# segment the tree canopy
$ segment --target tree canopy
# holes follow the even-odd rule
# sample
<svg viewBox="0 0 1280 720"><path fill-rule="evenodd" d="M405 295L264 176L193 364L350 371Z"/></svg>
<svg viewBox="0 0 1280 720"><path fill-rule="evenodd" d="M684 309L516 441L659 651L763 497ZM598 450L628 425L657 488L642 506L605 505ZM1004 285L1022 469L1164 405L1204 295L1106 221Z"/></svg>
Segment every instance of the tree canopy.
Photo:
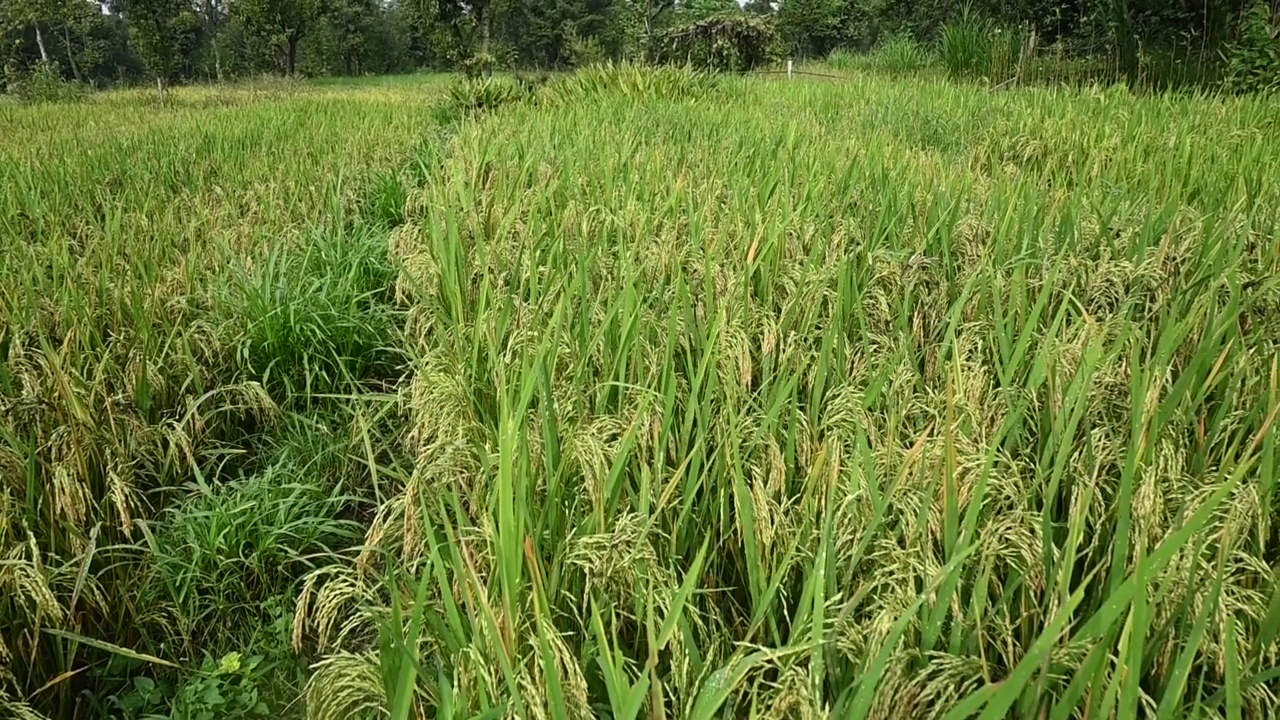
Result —
<svg viewBox="0 0 1280 720"><path fill-rule="evenodd" d="M168 81L211 80L265 72L314 75L375 73L452 68L481 53L508 67L562 68L605 59L654 58L660 41L675 27L688 27L712 17L747 15L771 24L784 54L795 56L820 56L839 48L867 50L891 37L909 35L922 42L935 40L944 24L969 11L996 25L1034 28L1044 43L1058 42L1081 53L1105 53L1131 45L1196 47L1208 58L1241 36L1245 12L1258 5L1280 17L1280 0L862 0L450 0L105 0L2 0L0 8L0 64L14 70L54 62L63 76L106 84L159 77Z"/></svg>

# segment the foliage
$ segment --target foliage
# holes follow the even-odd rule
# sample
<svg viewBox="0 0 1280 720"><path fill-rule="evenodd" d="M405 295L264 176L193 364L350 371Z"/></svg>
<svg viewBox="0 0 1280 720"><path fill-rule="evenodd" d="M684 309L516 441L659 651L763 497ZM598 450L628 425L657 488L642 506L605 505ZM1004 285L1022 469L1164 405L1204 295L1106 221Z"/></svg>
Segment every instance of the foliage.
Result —
<svg viewBox="0 0 1280 720"><path fill-rule="evenodd" d="M451 109L464 114L473 114L491 111L510 104L522 101L528 97L528 92L517 82L508 78L490 77L480 77L461 80L450 85L447 91L447 103Z"/></svg>
<svg viewBox="0 0 1280 720"><path fill-rule="evenodd" d="M279 66L285 75L294 76L297 66L299 44L320 19L324 9L323 0L237 0L232 6L234 17L249 33L274 48L279 59Z"/></svg>
<svg viewBox="0 0 1280 720"><path fill-rule="evenodd" d="M486 79L491 77L498 64L496 59L492 54L486 53L478 53L473 55L463 62L461 67L464 77L470 80Z"/></svg>
<svg viewBox="0 0 1280 720"><path fill-rule="evenodd" d="M753 69L768 64L777 59L779 38L773 22L769 18L738 12L713 16L670 27L657 35L654 41L656 48L655 56L660 62L691 65L697 68L719 71L740 71Z"/></svg>
<svg viewBox="0 0 1280 720"><path fill-rule="evenodd" d="M199 673L181 687L174 698L170 717L174 720L245 720L270 717L271 713L266 703L261 700L261 691L257 684L260 680L258 668L264 658L258 656L242 657L238 652L230 652L218 659L206 658Z"/></svg>
<svg viewBox="0 0 1280 720"><path fill-rule="evenodd" d="M10 0L0 5L0 60L27 69L39 61L58 61L65 78L101 85L140 79L142 61L170 80L217 80L252 77L267 72L315 75L354 75L399 72L421 68L466 70L469 57L494 56L506 68L572 68L610 60L654 60L657 41L697 22L744 14L774 22L781 52L799 58L827 57L837 49L866 53L910 36L923 47L935 47L947 26L967 15L993 28L1016 29L1020 39L1035 38L1035 46L1065 48L1060 74L1075 85L1080 69L1097 64L1109 67L1104 74L1157 89L1189 85L1210 86L1222 74L1229 48L1250 46L1241 14L1249 3L1239 0L991 0L902 2L895 0L752 0L740 6L735 0L490 0L471 2L454 0L208 0L182 6L170 0L109 0L106 14L82 0ZM1023 77L1032 65L1048 67L1048 57L1022 57L1009 35L1002 37L1009 60L1003 67L997 51L992 72L1001 78ZM741 48L736 48L711 59L724 64L736 63ZM702 46L693 55L715 54Z"/></svg>
<svg viewBox="0 0 1280 720"><path fill-rule="evenodd" d="M28 104L58 102L68 102L80 100L86 96L87 90L82 84L65 80L56 62L40 62L26 72L11 64L4 72L5 91Z"/></svg>
<svg viewBox="0 0 1280 720"><path fill-rule="evenodd" d="M1229 88L1237 92L1250 92L1280 89L1280 22L1274 20L1271 8L1265 0L1254 0L1243 15L1241 31L1237 40L1229 49L1227 83Z"/></svg>
<svg viewBox="0 0 1280 720"><path fill-rule="evenodd" d="M786 0L780 4L776 16L781 39L790 53L811 57L824 57L839 46L847 44L849 40L846 31L846 10L851 5L841 0Z"/></svg>
<svg viewBox="0 0 1280 720"><path fill-rule="evenodd" d="M207 655L200 667L174 690L164 681L158 681L146 676L135 676L129 688L118 697L112 697L112 713L128 720L245 720L271 717L271 709L264 699L264 685L268 680L263 656L244 657L241 653L232 651L215 660Z"/></svg>
<svg viewBox="0 0 1280 720"><path fill-rule="evenodd" d="M131 36L142 60L152 75L165 80L174 80L180 76L188 58L192 55L200 43L201 24L198 17L190 10L190 3L180 0L122 0L123 9L130 19Z"/></svg>

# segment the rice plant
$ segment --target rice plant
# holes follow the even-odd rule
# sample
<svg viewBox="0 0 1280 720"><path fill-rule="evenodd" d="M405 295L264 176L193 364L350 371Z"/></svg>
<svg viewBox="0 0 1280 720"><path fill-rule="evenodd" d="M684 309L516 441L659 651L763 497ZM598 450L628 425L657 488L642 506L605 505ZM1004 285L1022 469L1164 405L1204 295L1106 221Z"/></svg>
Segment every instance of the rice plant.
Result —
<svg viewBox="0 0 1280 720"><path fill-rule="evenodd" d="M305 696L310 717L769 718L1274 717L1276 704L1280 589L1272 570L1280 376L1280 194L1273 108L1265 99L1136 98L1124 92L989 91L926 79L892 82L866 75L845 81L737 79L701 95L599 91L571 103L522 104L462 125L409 200L391 245L404 264L397 290L410 306L404 341L411 358L409 473L399 473L352 560L309 575L294 618L297 649L321 654Z"/></svg>
<svg viewBox="0 0 1280 720"><path fill-rule="evenodd" d="M366 178L398 166L421 139L427 120L420 81L345 88L328 85L173 90L162 107L145 90L97 95L77 105L0 107L0 401L0 717L83 717L115 687L107 679L119 658L138 666L130 671L199 673L199 652L238 643L258 632L245 605L270 596L291 607L296 580L321 563L321 548L351 544L354 507L343 499L365 488L334 489L334 471L319 472L313 457L274 461L280 438L297 434L294 417L301 413L330 445L355 448L358 415L366 432L383 428L353 402L338 411L320 410L321 394L352 393L362 382L387 380L403 362L390 287L394 278L383 235L347 213L362 212ZM273 550L306 557L286 559L251 545L272 538ZM345 463L353 477L365 477L364 464Z"/></svg>
<svg viewBox="0 0 1280 720"><path fill-rule="evenodd" d="M102 95L78 105L0 108L0 154L0 716L25 719L213 712L330 718L918 718L1275 717L1280 698L1280 588L1274 571L1280 352L1280 152L1272 98L1135 96L1122 88L990 90L931 77L715 77L684 69L607 65L518 90L523 101L464 115L424 101L416 81L175 90L161 107L145 92ZM965 73L993 60L956 43Z"/></svg>

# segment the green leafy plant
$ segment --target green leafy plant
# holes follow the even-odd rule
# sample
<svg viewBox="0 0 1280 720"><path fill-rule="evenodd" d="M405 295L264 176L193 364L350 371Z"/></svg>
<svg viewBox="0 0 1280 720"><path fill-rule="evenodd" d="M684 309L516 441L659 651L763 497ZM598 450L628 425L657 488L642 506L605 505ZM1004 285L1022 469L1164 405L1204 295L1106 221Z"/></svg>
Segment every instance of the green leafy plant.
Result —
<svg viewBox="0 0 1280 720"><path fill-rule="evenodd" d="M206 658L200 670L179 687L174 697L169 717L173 720L247 720L270 717L271 712L260 689L262 656L243 657L239 652L230 652L218 659Z"/></svg>
<svg viewBox="0 0 1280 720"><path fill-rule="evenodd" d="M52 61L35 63L30 69L23 70L11 64L5 68L4 77L7 92L26 104L57 103L73 102L84 99L88 94L88 88L81 83L65 80L57 63Z"/></svg>
<svg viewBox="0 0 1280 720"><path fill-rule="evenodd" d="M465 77L470 80L489 79L498 66L497 58L492 54L486 53L477 53L465 59L461 64L461 69Z"/></svg>
<svg viewBox="0 0 1280 720"><path fill-rule="evenodd" d="M771 18L737 12L716 15L673 26L656 34L653 40L655 48L654 57L660 62L679 65L686 64L696 68L717 71L744 71L767 65L777 60L780 53L779 35Z"/></svg>
<svg viewBox="0 0 1280 720"><path fill-rule="evenodd" d="M1270 5L1263 0L1256 0L1248 5L1242 15L1238 41L1230 46L1227 55L1227 87L1236 92L1254 92L1280 89L1280 23L1273 19Z"/></svg>
<svg viewBox="0 0 1280 720"><path fill-rule="evenodd" d="M569 62L572 67L578 68L602 63L608 59L607 54L596 37L584 37L571 27L566 33L565 42Z"/></svg>

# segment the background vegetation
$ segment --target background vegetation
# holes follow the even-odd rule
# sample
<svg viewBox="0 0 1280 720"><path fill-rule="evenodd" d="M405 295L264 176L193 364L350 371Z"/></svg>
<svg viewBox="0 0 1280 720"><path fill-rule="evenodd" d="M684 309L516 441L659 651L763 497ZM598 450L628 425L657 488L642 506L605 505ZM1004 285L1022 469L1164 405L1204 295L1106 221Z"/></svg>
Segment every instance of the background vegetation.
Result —
<svg viewBox="0 0 1280 720"><path fill-rule="evenodd" d="M780 56L817 58L839 51L862 53L908 40L929 48L965 37L969 55L994 55L995 69L1014 68L1023 79L1034 64L1046 79L1122 81L1135 85L1204 85L1231 76L1234 89L1264 89L1280 78L1280 5L1274 0L842 0L672 0L132 0L6 0L0 7L0 59L11 91L19 92L33 72L100 86L122 83L225 80L263 74L356 75L459 68L476 61L505 68L567 68L608 60L669 60L737 70ZM739 44L726 54L724 39L733 36ZM1024 53L1037 62L1018 63Z"/></svg>

